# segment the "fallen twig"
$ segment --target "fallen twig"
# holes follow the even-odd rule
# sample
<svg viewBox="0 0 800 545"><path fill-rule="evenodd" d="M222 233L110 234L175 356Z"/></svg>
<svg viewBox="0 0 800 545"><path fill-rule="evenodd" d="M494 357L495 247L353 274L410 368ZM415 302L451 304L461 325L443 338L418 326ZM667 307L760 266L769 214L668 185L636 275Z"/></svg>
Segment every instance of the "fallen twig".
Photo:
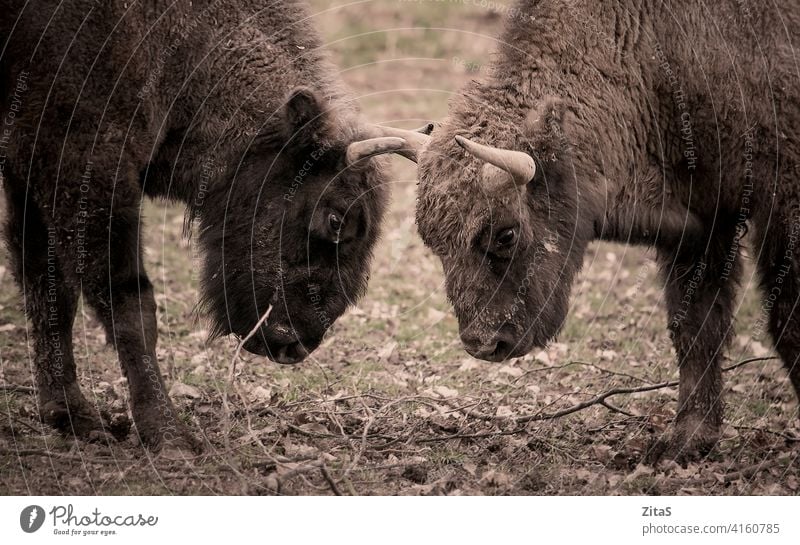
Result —
<svg viewBox="0 0 800 545"><path fill-rule="evenodd" d="M749 466L737 471L726 474L723 479L726 484L730 483L739 479L747 479L753 477L759 473L773 468L793 459L792 453L786 453L772 460L765 460Z"/></svg>
<svg viewBox="0 0 800 545"><path fill-rule="evenodd" d="M648 381L640 377L627 373L609 370L594 363L579 361L572 361L558 366L546 366L527 371L512 381L515 384L527 376L535 373L558 370L574 366L582 366L595 369L603 373L632 379L640 382L647 383Z"/></svg>
<svg viewBox="0 0 800 545"><path fill-rule="evenodd" d="M37 434L42 434L42 429L38 429L32 425L17 417L12 414L9 414L10 418L15 422L27 428Z"/></svg>
<svg viewBox="0 0 800 545"><path fill-rule="evenodd" d="M292 468L282 474L279 473L276 478L276 488L275 490L276 494L281 495L284 484L295 477L321 468L324 464L324 460L318 460L306 465L299 465L298 467Z"/></svg>
<svg viewBox="0 0 800 545"><path fill-rule="evenodd" d="M511 430L491 432L484 432L469 434L453 434L445 436L431 437L425 437L413 440L414 443L430 443L454 440L457 439L475 439L515 435L526 431L528 429L524 426L520 426Z"/></svg>
<svg viewBox="0 0 800 545"><path fill-rule="evenodd" d="M679 381L671 381L652 385L633 388L614 388L600 394L589 400L550 414L535 414L516 418L515 421L519 423L525 423L533 421L539 421L556 419L582 410L598 404L602 405L608 397L624 394L638 393L652 391L677 386Z"/></svg>
<svg viewBox="0 0 800 545"><path fill-rule="evenodd" d="M611 411L633 418L641 418L641 416L638 416L630 412L624 410L612 404L606 400L603 400L600 404Z"/></svg>
<svg viewBox="0 0 800 545"><path fill-rule="evenodd" d="M723 368L721 372L728 372L736 369L743 366L754 362L775 360L780 359L776 356L769 356L765 357L755 357L746 359L739 362L730 366Z"/></svg>
<svg viewBox="0 0 800 545"><path fill-rule="evenodd" d="M606 398L618 395L647 392L678 386L680 381L669 381L657 384L627 388L613 388L596 396L589 400L574 405L565 409L549 414L543 414L539 413L515 418L516 423L525 423L534 421L553 420L585 409L595 405L601 405L610 409ZM730 366L723 368L722 372L728 372L753 362L773 360L777 357L759 357L747 359ZM616 412L622 412L617 409Z"/></svg>
<svg viewBox="0 0 800 545"><path fill-rule="evenodd" d="M783 432L776 431L768 429L741 425L734 425L733 427L737 430L744 430L765 433L769 434L774 435L783 439L787 442L800 442L800 436L796 437Z"/></svg>
<svg viewBox="0 0 800 545"><path fill-rule="evenodd" d="M0 391L10 392L15 393L35 393L35 389L31 387L14 385L2 384L4 385L0 385Z"/></svg>
<svg viewBox="0 0 800 545"><path fill-rule="evenodd" d="M126 463L134 463L140 461L135 459L115 458L107 457L97 458L74 456L46 450L36 449L18 449L16 450L0 448L0 455L9 456L40 456L70 461L75 461L87 463L117 464L121 462Z"/></svg>
<svg viewBox="0 0 800 545"><path fill-rule="evenodd" d="M323 477L327 483L330 487L332 492L337 496L341 496L343 495L332 477L329 472L326 466L323 464L320 468Z"/></svg>

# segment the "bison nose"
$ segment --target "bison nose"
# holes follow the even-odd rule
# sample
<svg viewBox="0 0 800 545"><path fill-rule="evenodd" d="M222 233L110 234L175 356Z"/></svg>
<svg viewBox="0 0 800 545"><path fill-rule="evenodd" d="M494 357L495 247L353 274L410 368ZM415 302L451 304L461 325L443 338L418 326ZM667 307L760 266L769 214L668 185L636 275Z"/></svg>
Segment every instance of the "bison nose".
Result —
<svg viewBox="0 0 800 545"><path fill-rule="evenodd" d="M302 343L298 342L294 342L275 348L277 349L271 352L275 362L286 365L299 363L307 357L309 353Z"/></svg>
<svg viewBox="0 0 800 545"><path fill-rule="evenodd" d="M500 330L486 337L472 334L462 334L462 342L468 354L476 358L492 362L501 362L513 357L514 349L518 344L512 334L505 327Z"/></svg>

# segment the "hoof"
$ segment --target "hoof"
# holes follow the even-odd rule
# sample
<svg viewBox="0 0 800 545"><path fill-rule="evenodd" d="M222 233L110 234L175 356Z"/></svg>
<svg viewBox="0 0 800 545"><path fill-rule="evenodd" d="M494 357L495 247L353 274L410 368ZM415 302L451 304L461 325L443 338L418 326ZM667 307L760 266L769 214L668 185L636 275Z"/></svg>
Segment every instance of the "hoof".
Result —
<svg viewBox="0 0 800 545"><path fill-rule="evenodd" d="M117 443L117 439L110 431L102 430L91 430L86 437L82 438L87 442L92 443L111 446Z"/></svg>
<svg viewBox="0 0 800 545"><path fill-rule="evenodd" d="M162 445L161 449L158 453L159 458L170 461L187 461L195 458L199 452L195 446L186 441L171 441Z"/></svg>
<svg viewBox="0 0 800 545"><path fill-rule="evenodd" d="M192 434L186 426L175 417L176 413L173 407L153 406L134 414L134 420L139 438L144 447L154 453L160 453L164 458L181 460L192 457L202 451L201 444Z"/></svg>
<svg viewBox="0 0 800 545"><path fill-rule="evenodd" d="M117 441L123 441L129 437L131 426L131 422L127 414L128 413L117 413L119 414L107 415L103 414L104 420L107 424L107 428Z"/></svg>
<svg viewBox="0 0 800 545"><path fill-rule="evenodd" d="M111 428L109 418L103 419L98 411L90 405L83 397L72 396L67 400L53 400L47 401L40 405L39 410L42 422L51 426L65 435L92 442L110 442L115 443L118 439Z"/></svg>
<svg viewBox="0 0 800 545"><path fill-rule="evenodd" d="M704 459L711 453L717 441L717 436L703 436L695 434L688 437L680 433L676 432L671 438L654 440L648 449L645 456L645 463L654 467L663 462L673 461L685 468L689 463Z"/></svg>

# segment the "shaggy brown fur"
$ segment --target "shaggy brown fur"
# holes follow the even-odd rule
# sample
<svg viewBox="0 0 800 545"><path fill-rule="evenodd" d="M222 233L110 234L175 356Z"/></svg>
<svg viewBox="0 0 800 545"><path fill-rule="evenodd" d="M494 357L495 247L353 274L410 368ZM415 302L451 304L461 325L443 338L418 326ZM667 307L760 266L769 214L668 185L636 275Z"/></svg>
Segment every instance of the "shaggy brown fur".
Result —
<svg viewBox="0 0 800 545"><path fill-rule="evenodd" d="M423 240L443 260L448 293L457 314L465 347L474 355L494 361L522 355L555 337L567 313L570 289L588 243L596 238L655 246L662 267L670 329L680 368L679 408L674 435L652 451L653 457L685 458L710 448L719 436L722 414L720 362L731 334L739 270L739 242L748 225L753 228L771 334L800 396L800 317L796 309L800 292L798 232L800 227L800 91L795 49L800 43L800 9L796 4L766 5L745 0L698 3L690 1L619 0L611 2L582 2L566 0L521 0L508 23L488 80L470 83L452 103L450 113L421 159L417 221ZM529 153L537 162L537 175L526 187L492 191L480 176L480 163L455 144L455 134L492 146Z"/></svg>
<svg viewBox="0 0 800 545"><path fill-rule="evenodd" d="M36 379L42 419L81 438L103 434L103 422L78 389L72 351L72 329L79 293L97 313L118 353L131 390L132 414L142 441L156 450L166 441L180 447L193 442L176 417L156 361L156 302L141 259L141 206L144 195L186 202L188 224L197 223L199 242L206 255L202 268L203 303L212 318L214 334L247 335L271 304L272 316L244 348L285 364L300 361L320 344L326 330L365 289L371 252L378 233L386 198L382 165L376 158L347 169L344 150L365 128L326 58L303 5L295 0L269 3L251 0L97 2L92 0L26 2L11 0L0 11L0 70L3 129L2 172L8 198L7 239L33 333Z"/></svg>

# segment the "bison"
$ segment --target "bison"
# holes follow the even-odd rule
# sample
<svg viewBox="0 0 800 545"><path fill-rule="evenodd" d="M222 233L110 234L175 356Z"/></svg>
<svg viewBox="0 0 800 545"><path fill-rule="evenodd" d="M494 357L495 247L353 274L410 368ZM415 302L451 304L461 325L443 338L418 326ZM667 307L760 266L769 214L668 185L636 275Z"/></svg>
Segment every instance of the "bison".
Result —
<svg viewBox="0 0 800 545"><path fill-rule="evenodd" d="M590 241L605 240L653 247L662 274L669 329L680 371L678 410L672 435L653 444L649 458L685 460L707 452L718 439L723 418L721 361L730 338L741 267L740 244L749 229L764 295L764 319L796 392L800 396L800 245L800 90L794 47L800 42L800 7L796 4L778 6L728 0L707 4L685 1L619 0L599 3L562 0L519 0L512 11L486 78L467 84L451 103L450 112L419 161L418 229L427 246L440 258L466 352L490 362L519 357L547 343L559 332L567 314L571 287Z"/></svg>
<svg viewBox="0 0 800 545"><path fill-rule="evenodd" d="M118 355L129 385L132 416L142 443L155 451L166 445L179 452L197 446L171 405L156 357L156 302L142 259L142 203L145 196L186 203L188 231L193 231L205 256L201 267L202 306L210 316L212 336L231 334L248 339L243 348L283 364L298 363L319 345L327 329L365 290L371 253L378 235L386 201L386 164L375 155L397 152L413 159L421 134L365 124L325 53L301 1L265 2L249 0L122 2L10 0L0 14L0 62L3 184L7 195L6 239L31 328L36 389L42 421L81 438L107 438L104 421L79 390L72 346L72 330L79 294L96 313ZM271 307L267 322L257 327Z"/></svg>

